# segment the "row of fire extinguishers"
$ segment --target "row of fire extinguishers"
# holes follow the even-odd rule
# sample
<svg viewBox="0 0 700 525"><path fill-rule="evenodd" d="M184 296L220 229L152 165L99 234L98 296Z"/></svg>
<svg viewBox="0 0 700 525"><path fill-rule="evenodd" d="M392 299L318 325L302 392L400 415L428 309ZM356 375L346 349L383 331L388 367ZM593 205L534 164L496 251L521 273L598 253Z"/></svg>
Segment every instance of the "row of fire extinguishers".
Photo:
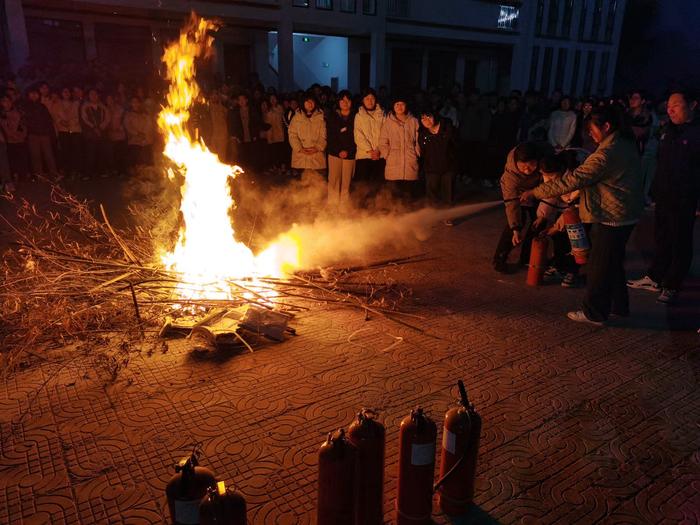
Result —
<svg viewBox="0 0 700 525"><path fill-rule="evenodd" d="M446 515L464 515L473 501L478 451L482 424L480 417L468 399L463 383L459 381L460 400L458 406L447 410L444 422L439 479L435 480L435 454L437 442L437 426L419 407L415 409L400 423L397 497L395 504L397 525L427 525L431 523L433 493L437 492L439 507ZM317 525L380 525L384 523L383 502L385 427L375 419L375 412L363 409L346 432L342 428L330 434L319 450L317 520Z"/></svg>
<svg viewBox="0 0 700 525"><path fill-rule="evenodd" d="M420 408L413 409L400 423L397 499L396 497L396 525L427 525L431 523L433 493L437 492L440 510L449 515L466 514L473 500L479 442L482 424L481 418L469 401L462 381L458 381L460 400L457 406L448 410L444 420L439 477L434 479L437 426ZM317 525L380 525L384 524L383 497L385 446L385 428L377 419L374 411L363 409L346 432L342 429L331 433L319 449L318 471ZM212 471L199 465L200 446L196 444L191 454L180 461L175 468L176 472L167 485L166 492L172 525L247 525L246 502L242 495L227 487L223 481L218 481Z"/></svg>

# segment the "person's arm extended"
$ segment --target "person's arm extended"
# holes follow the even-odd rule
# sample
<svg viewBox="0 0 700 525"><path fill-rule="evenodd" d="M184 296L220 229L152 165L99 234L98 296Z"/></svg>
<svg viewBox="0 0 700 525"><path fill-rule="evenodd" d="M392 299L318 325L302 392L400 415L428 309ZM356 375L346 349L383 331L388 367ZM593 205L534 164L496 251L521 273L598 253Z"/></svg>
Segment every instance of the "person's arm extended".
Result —
<svg viewBox="0 0 700 525"><path fill-rule="evenodd" d="M517 186L517 175L506 169L501 177L500 182L508 225L513 230L520 230L522 227L520 209L521 204Z"/></svg>
<svg viewBox="0 0 700 525"><path fill-rule="evenodd" d="M596 184L604 175L607 162L607 153L598 151L592 154L576 169L570 172L565 173L561 178L540 185L533 190L532 194L535 198L540 199L559 196L582 188Z"/></svg>

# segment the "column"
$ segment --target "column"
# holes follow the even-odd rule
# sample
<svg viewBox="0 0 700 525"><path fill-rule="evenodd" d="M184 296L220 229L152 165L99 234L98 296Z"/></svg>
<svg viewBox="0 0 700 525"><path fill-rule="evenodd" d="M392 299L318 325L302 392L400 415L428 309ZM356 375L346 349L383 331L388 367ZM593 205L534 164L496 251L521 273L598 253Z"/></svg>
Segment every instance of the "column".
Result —
<svg viewBox="0 0 700 525"><path fill-rule="evenodd" d="M612 47L610 57L608 80L608 84L606 87L606 94L612 93L617 62L623 20L626 7L626 0L619 0L616 13L615 24L612 37Z"/></svg>
<svg viewBox="0 0 700 525"><path fill-rule="evenodd" d="M377 90L384 82L385 57L386 51L386 35L383 27L379 29L374 29L371 34L370 53L370 85Z"/></svg>
<svg viewBox="0 0 700 525"><path fill-rule="evenodd" d="M464 55L460 54L456 58L455 73L455 83L459 84L463 90L465 85L463 85L464 81L465 69L465 59Z"/></svg>
<svg viewBox="0 0 700 525"><path fill-rule="evenodd" d="M294 59L293 36L293 24L291 14L282 10L282 17L278 26L277 38L278 54L278 78L279 90L283 92L289 92L295 90L294 75Z"/></svg>
<svg viewBox="0 0 700 525"><path fill-rule="evenodd" d="M7 25L7 38L9 59L12 68L15 72L24 65L29 57L29 46L24 14L21 0L5 0L5 9Z"/></svg>
<svg viewBox="0 0 700 525"><path fill-rule="evenodd" d="M87 59L89 61L97 58L97 51L94 22L90 20L86 20L82 22L84 39L86 61Z"/></svg>
<svg viewBox="0 0 700 525"><path fill-rule="evenodd" d="M424 48L422 56L421 75L421 90L427 90L428 78L429 56L429 52L427 48Z"/></svg>
<svg viewBox="0 0 700 525"><path fill-rule="evenodd" d="M510 75L510 88L524 91L528 89L529 77L534 39L534 33L536 10L536 2L526 2L521 5L519 13L519 36L512 49Z"/></svg>

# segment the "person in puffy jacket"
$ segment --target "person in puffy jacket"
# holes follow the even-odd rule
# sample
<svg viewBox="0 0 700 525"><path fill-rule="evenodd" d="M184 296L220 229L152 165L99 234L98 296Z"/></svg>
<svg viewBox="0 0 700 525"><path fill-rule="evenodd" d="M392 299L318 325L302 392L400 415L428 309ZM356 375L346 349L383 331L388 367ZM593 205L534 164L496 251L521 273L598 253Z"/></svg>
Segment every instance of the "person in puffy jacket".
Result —
<svg viewBox="0 0 700 525"><path fill-rule="evenodd" d="M419 125L418 120L408 111L406 98L399 97L394 100L392 110L385 120L380 132L379 143L379 149L386 162L384 178L392 194L403 200L412 198L415 194L418 180L418 159L420 155L420 148L418 142L418 133Z"/></svg>
<svg viewBox="0 0 700 525"><path fill-rule="evenodd" d="M81 159L83 151L82 146L83 142L80 118L80 102L73 99L69 88L65 87L61 90L60 99L53 107L51 113L58 136L59 166L65 175L72 178L81 172L82 164Z"/></svg>
<svg viewBox="0 0 700 525"><path fill-rule="evenodd" d="M106 107L101 101L99 92L95 88L88 90L88 100L80 106L81 126L83 131L85 151L85 172L82 179L88 179L97 174L101 175L106 169L105 162L106 158L105 153L105 147L107 131L110 122L109 113Z"/></svg>
<svg viewBox="0 0 700 525"><path fill-rule="evenodd" d="M453 182L458 163L457 154L457 140L455 130L449 119L441 119L431 110L423 110L421 114L421 127L419 135L419 143L423 161L423 168L426 180L426 196L429 203L434 206L439 205L449 206L452 202L452 194ZM452 225L451 221L446 221L446 225Z"/></svg>
<svg viewBox="0 0 700 525"><path fill-rule="evenodd" d="M301 106L292 119L289 128L289 141L292 151L292 168L302 170L302 174L321 174L326 167L326 127L323 113L318 107L315 96L312 92L307 92L303 97Z"/></svg>
<svg viewBox="0 0 700 525"><path fill-rule="evenodd" d="M328 203L330 207L348 206L350 194L350 185L355 169L355 157L356 149L353 130L354 118L352 107L352 96L350 92L344 90L339 93L337 103L337 109L329 112L326 119L327 131L328 169Z"/></svg>
<svg viewBox="0 0 700 525"><path fill-rule="evenodd" d="M356 168L354 180L366 186L357 190L365 194L359 197L362 204L367 205L383 182L385 161L381 156L379 148L379 138L381 129L385 119L385 113L383 108L377 101L377 96L373 89L367 87L362 93L362 103L355 116L354 123L354 138L356 146Z"/></svg>
<svg viewBox="0 0 700 525"><path fill-rule="evenodd" d="M577 124L577 115L571 108L571 100L567 95L560 100L560 108L551 113L548 135L549 143L554 147L557 152L567 148L570 146L575 136Z"/></svg>

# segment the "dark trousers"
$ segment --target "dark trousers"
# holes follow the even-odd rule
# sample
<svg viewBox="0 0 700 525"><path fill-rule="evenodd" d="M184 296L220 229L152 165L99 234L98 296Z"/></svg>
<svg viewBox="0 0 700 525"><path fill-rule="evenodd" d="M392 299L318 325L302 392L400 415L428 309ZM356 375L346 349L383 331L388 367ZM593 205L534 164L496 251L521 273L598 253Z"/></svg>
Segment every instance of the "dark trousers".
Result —
<svg viewBox="0 0 700 525"><path fill-rule="evenodd" d="M619 226L608 226L601 224L593 224L591 231L592 245L587 264L587 273L586 290L583 302L582 309L589 320L602 321L606 320L611 312L621 315L627 315L629 311L629 302L624 265L626 245L635 225Z"/></svg>
<svg viewBox="0 0 700 525"><path fill-rule="evenodd" d="M529 263L531 241L536 233L532 227L532 223L535 219L536 215L536 208L529 206L521 206L521 223L523 226L527 224L529 219L529 227L528 227L521 245L522 245L519 261L522 265ZM493 261L495 263L505 263L510 253L514 248L512 241L513 232L507 223L499 239Z"/></svg>
<svg viewBox="0 0 700 525"><path fill-rule="evenodd" d="M697 201L693 199L689 199L685 202L671 204L661 201L656 202L654 231L655 247L653 260L648 273L649 277L666 288L674 290L679 290L691 266L693 254L693 232Z"/></svg>
<svg viewBox="0 0 700 525"><path fill-rule="evenodd" d="M7 151L11 174L18 179L22 179L26 178L29 172L29 162L28 149L26 143L22 142L23 143L7 143Z"/></svg>
<svg viewBox="0 0 700 525"><path fill-rule="evenodd" d="M556 232L551 236L554 254L551 265L561 272L577 274L579 269L579 267L571 253L571 245L567 233L563 232Z"/></svg>
<svg viewBox="0 0 700 525"><path fill-rule="evenodd" d="M105 162L107 171L111 173L122 174L127 172L127 144L125 140L108 140L105 145L105 154L106 160Z"/></svg>
<svg viewBox="0 0 700 525"><path fill-rule="evenodd" d="M425 172L426 184L426 194L428 202L432 205L444 204L449 206L452 202L452 194L454 174L453 172L436 173Z"/></svg>
<svg viewBox="0 0 700 525"><path fill-rule="evenodd" d="M60 132L58 135L58 153L59 167L64 174L74 174L82 172L82 163L81 161L83 153L82 148L82 133L74 133Z"/></svg>
<svg viewBox="0 0 700 525"><path fill-rule="evenodd" d="M386 185L392 197L400 202L404 204L409 204L415 200L419 185L419 181L399 180L387 180Z"/></svg>
<svg viewBox="0 0 700 525"><path fill-rule="evenodd" d="M384 183L384 179L385 159L374 160L370 159L357 159L355 167L355 172L351 184L351 193L355 196L360 207L368 207L373 201Z"/></svg>

